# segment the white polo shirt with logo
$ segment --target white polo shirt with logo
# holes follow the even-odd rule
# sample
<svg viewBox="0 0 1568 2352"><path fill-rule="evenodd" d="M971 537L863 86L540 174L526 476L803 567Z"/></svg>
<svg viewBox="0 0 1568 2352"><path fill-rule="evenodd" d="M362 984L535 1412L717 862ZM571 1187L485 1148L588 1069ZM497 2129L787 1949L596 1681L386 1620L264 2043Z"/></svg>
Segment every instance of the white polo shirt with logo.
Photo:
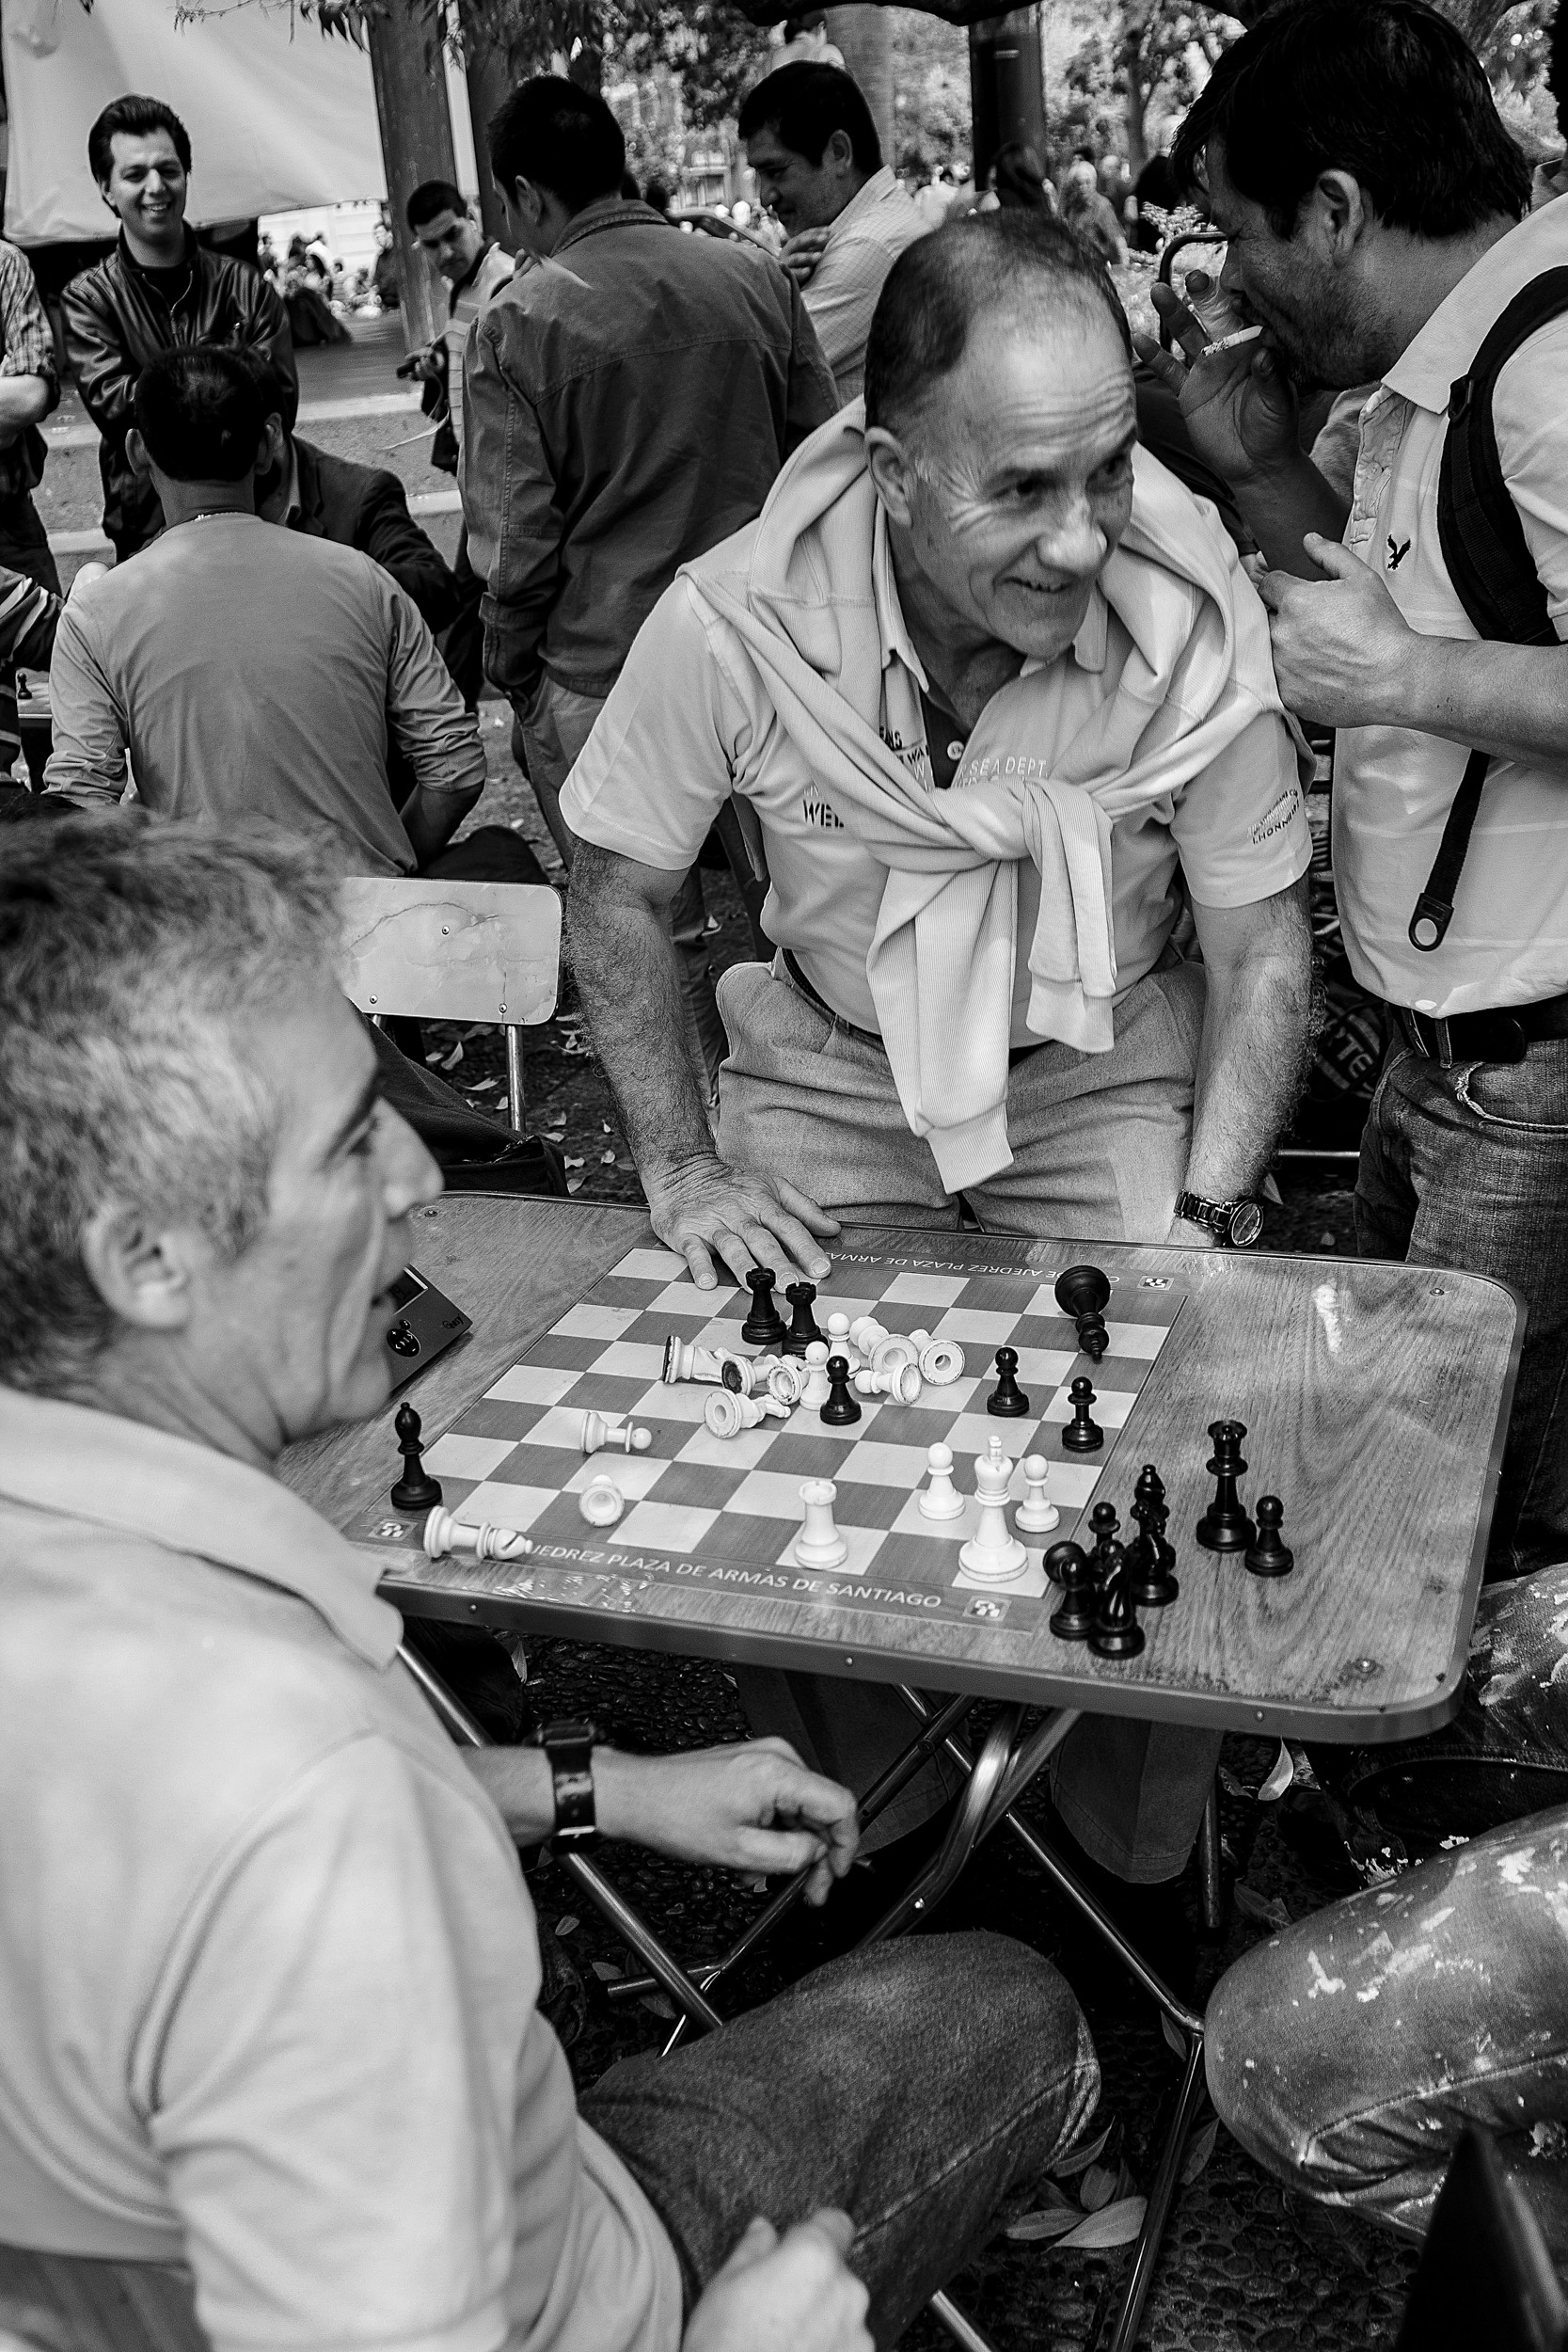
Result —
<svg viewBox="0 0 1568 2352"><path fill-rule="evenodd" d="M1346 950L1357 979L1382 999L1437 1017L1536 1001L1568 991L1568 740L1560 761L1493 760L1446 937L1432 954L1411 946L1407 926L1432 868L1467 758L1465 747L1408 727L1368 726L1338 731L1333 801L1334 871ZM1410 627L1418 633L1475 642L1478 636L1450 581L1438 541L1437 495L1450 389L1513 297L1539 274L1568 263L1568 201L1557 201L1527 218L1479 260L1412 342L1364 408L1354 499L1343 544L1378 572ZM1568 314L1534 334L1499 373L1492 410L1501 463L1560 639L1568 631Z"/></svg>

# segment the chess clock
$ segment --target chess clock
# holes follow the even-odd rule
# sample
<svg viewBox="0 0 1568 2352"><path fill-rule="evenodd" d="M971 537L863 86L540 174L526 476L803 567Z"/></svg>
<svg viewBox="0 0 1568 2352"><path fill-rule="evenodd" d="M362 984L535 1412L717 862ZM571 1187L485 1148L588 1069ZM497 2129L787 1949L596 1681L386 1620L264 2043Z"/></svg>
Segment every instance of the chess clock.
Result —
<svg viewBox="0 0 1568 2352"><path fill-rule="evenodd" d="M389 1289L397 1314L383 1342L392 1373L392 1389L401 1386L471 1327L471 1318L412 1266L405 1266Z"/></svg>

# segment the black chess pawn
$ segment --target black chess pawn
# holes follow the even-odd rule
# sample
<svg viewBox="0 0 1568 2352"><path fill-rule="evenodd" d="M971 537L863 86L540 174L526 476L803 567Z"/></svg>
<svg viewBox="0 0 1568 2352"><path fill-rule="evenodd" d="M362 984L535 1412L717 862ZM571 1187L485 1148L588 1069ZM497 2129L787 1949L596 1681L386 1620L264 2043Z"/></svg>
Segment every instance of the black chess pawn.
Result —
<svg viewBox="0 0 1568 2352"><path fill-rule="evenodd" d="M833 1426L852 1424L862 1420L862 1406L850 1390L848 1362L845 1357L836 1355L829 1359L826 1368L830 1382L830 1395L820 1409L819 1418L823 1423Z"/></svg>
<svg viewBox="0 0 1568 2352"><path fill-rule="evenodd" d="M1056 1280L1053 1293L1057 1305L1075 1321L1080 1350L1097 1363L1103 1355L1109 1339L1102 1312L1110 1297L1110 1282L1101 1269L1085 1263L1067 1269Z"/></svg>
<svg viewBox="0 0 1568 2352"><path fill-rule="evenodd" d="M1099 1609L1099 1596L1092 1568L1085 1553L1076 1543L1065 1542L1052 1547L1044 1556L1045 1574L1061 1588L1063 1598L1050 1619L1050 1630L1059 1638L1071 1642L1085 1641L1093 1630Z"/></svg>
<svg viewBox="0 0 1568 2352"><path fill-rule="evenodd" d="M997 1386L987 1400L987 1413L1000 1417L1027 1417L1030 1411L1030 1402L1027 1394L1020 1390L1017 1380L1018 1352L1010 1346L1003 1346L996 1351L995 1363L998 1375Z"/></svg>
<svg viewBox="0 0 1568 2352"><path fill-rule="evenodd" d="M752 1294L752 1308L741 1328L741 1338L746 1343L761 1348L778 1348L786 1338L786 1328L774 1302L773 1294L777 1277L772 1269L754 1267L748 1271L745 1279Z"/></svg>
<svg viewBox="0 0 1568 2352"><path fill-rule="evenodd" d="M1288 1574L1293 1566L1293 1551L1284 1544L1281 1529L1284 1505L1278 1497L1263 1496L1257 1503L1257 1536L1244 1553L1243 1565L1250 1572L1260 1577L1276 1577Z"/></svg>
<svg viewBox="0 0 1568 2352"><path fill-rule="evenodd" d="M1169 1515L1163 1484L1153 1465L1146 1465L1135 1486L1132 1515L1141 1533L1126 1549L1126 1571L1129 1595L1139 1608L1166 1607L1180 1597L1180 1584L1173 1572L1177 1553L1164 1535Z"/></svg>
<svg viewBox="0 0 1568 2352"><path fill-rule="evenodd" d="M1238 1497L1237 1481L1248 1467L1240 1451L1246 1426L1235 1421L1220 1421L1209 1426L1214 1451L1206 1467L1217 1478L1214 1499L1196 1526L1196 1540L1205 1548L1221 1553L1245 1549L1255 1540L1256 1527Z"/></svg>
<svg viewBox="0 0 1568 2352"><path fill-rule="evenodd" d="M389 1491L389 1500L399 1511L422 1512L438 1506L444 1498L440 1483L425 1471L422 1465L421 1421L418 1411L405 1402L396 1413L394 1427L404 1465L402 1475Z"/></svg>
<svg viewBox="0 0 1568 2352"><path fill-rule="evenodd" d="M1146 1638L1137 1621L1126 1573L1123 1547L1113 1540L1106 1548L1107 1565L1104 1581L1100 1586L1098 1613L1089 1638L1090 1649L1098 1656L1119 1660L1134 1658L1145 1648Z"/></svg>
<svg viewBox="0 0 1568 2352"><path fill-rule="evenodd" d="M806 1281L799 1281L786 1286L785 1296L792 1308L792 1321L782 1343L783 1352L803 1359L808 1346L826 1338L815 1320L812 1311L816 1295L816 1285Z"/></svg>
<svg viewBox="0 0 1568 2352"><path fill-rule="evenodd" d="M1065 1450L1076 1453L1098 1451L1103 1444L1103 1430L1092 1419L1090 1409L1097 1394L1088 1377L1081 1376L1070 1383L1069 1399L1072 1408L1072 1421L1063 1428L1061 1441Z"/></svg>
<svg viewBox="0 0 1568 2352"><path fill-rule="evenodd" d="M1109 1549L1114 1547L1119 1553L1120 1548L1117 1543L1120 1522L1114 1505L1106 1502L1096 1504L1090 1514L1090 1525L1096 1539L1095 1548L1090 1556L1097 1582L1103 1583L1109 1563Z"/></svg>

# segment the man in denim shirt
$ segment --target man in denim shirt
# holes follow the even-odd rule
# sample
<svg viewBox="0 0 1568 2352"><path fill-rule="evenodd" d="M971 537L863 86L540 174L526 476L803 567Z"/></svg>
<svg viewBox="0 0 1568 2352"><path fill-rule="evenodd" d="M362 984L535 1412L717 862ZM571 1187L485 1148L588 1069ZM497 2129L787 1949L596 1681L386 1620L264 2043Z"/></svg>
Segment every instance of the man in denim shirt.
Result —
<svg viewBox="0 0 1568 2352"><path fill-rule="evenodd" d="M474 325L467 356L461 479L471 564L484 582L485 673L514 702L528 773L564 863L571 864L574 838L559 815L559 794L643 621L678 569L757 515L785 455L835 409L833 383L798 292L783 270L752 246L677 235L654 209L620 197L625 141L607 104L566 81L544 76L515 89L488 126L489 153L518 259L516 274ZM672 914L682 950L690 1050L712 1078L725 1048L705 969L700 882L695 867Z"/></svg>

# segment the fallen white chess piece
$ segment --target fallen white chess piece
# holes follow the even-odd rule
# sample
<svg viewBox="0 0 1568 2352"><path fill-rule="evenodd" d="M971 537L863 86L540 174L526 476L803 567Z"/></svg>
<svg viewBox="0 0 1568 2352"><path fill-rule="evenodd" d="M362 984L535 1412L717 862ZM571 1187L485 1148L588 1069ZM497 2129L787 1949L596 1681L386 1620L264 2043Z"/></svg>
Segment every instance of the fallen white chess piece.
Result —
<svg viewBox="0 0 1568 2352"><path fill-rule="evenodd" d="M480 1560L508 1560L528 1555L533 1549L531 1540L520 1532L485 1523L475 1525L459 1521L451 1512L438 1505L430 1511L424 1525L422 1540L426 1556L433 1560L457 1553Z"/></svg>
<svg viewBox="0 0 1568 2352"><path fill-rule="evenodd" d="M961 1345L954 1340L933 1340L927 1331L917 1330L910 1337L919 1351L918 1361L922 1379L933 1386L948 1386L963 1375L965 1360Z"/></svg>
<svg viewBox="0 0 1568 2352"><path fill-rule="evenodd" d="M627 1419L612 1422L593 1409L582 1414L581 1449L584 1455L590 1455L601 1450L619 1450L628 1454L647 1451L651 1445L651 1432L645 1427L635 1425Z"/></svg>
<svg viewBox="0 0 1568 2352"><path fill-rule="evenodd" d="M705 1401L704 1414L705 1424L714 1435L723 1438L733 1438L743 1430L756 1427L767 1418L787 1419L791 1408L771 1395L746 1397L727 1388L721 1388Z"/></svg>
<svg viewBox="0 0 1568 2352"><path fill-rule="evenodd" d="M691 1381L717 1385L721 1379L727 1353L672 1336L666 1340L660 1380L664 1385Z"/></svg>
<svg viewBox="0 0 1568 2352"><path fill-rule="evenodd" d="M620 1518L624 1509L624 1500L618 1488L609 1476L601 1474L594 1479L580 1493L578 1502L579 1515L590 1526L612 1526Z"/></svg>
<svg viewBox="0 0 1568 2352"><path fill-rule="evenodd" d="M895 1360L889 1369L863 1368L853 1375L853 1385L860 1394L885 1396L899 1404L911 1405L918 1401L923 1385L917 1365L911 1360Z"/></svg>
<svg viewBox="0 0 1568 2352"><path fill-rule="evenodd" d="M837 1490L832 1482L826 1480L809 1480L802 1483L799 1491L804 1509L802 1529L794 1541L795 1557L801 1566L828 1569L840 1565L847 1557L848 1545L837 1529L832 1511Z"/></svg>

